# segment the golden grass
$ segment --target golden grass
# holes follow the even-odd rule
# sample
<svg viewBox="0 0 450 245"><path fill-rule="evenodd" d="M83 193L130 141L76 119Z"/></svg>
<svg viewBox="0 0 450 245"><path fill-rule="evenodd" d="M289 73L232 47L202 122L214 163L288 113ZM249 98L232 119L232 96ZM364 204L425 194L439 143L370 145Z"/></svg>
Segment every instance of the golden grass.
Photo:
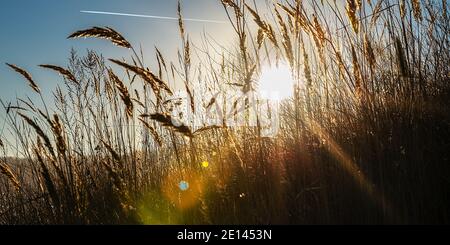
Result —
<svg viewBox="0 0 450 245"><path fill-rule="evenodd" d="M29 73L15 65L9 64L7 62L7 65L15 71L23 76L29 83L29 85L35 92L40 93L40 89L36 83L34 81Z"/></svg>
<svg viewBox="0 0 450 245"><path fill-rule="evenodd" d="M64 69L64 68L52 65L40 65L40 67L41 67L53 70L59 73L69 80L75 83L76 84L78 84L78 82L72 73L66 69Z"/></svg>
<svg viewBox="0 0 450 245"><path fill-rule="evenodd" d="M120 47L128 48L132 48L131 44L120 34L114 30L108 27L103 28L101 27L91 27L93 28L77 31L72 34L67 38L85 38L92 37L105 39L109 40L116 45Z"/></svg>
<svg viewBox="0 0 450 245"><path fill-rule="evenodd" d="M8 177L8 178L17 190L20 190L20 183L18 179L14 173L13 172L11 168L5 163L0 161L0 169L1 173Z"/></svg>

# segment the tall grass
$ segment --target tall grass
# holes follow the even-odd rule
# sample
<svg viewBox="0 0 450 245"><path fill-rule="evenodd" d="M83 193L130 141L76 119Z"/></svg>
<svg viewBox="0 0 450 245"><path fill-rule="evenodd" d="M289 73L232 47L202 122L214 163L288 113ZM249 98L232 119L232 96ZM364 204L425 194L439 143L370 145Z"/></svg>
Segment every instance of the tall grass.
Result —
<svg viewBox="0 0 450 245"><path fill-rule="evenodd" d="M25 78L42 100L19 99L12 104L3 103L9 128L16 138L17 158L2 157L1 163L0 223L9 224L35 223L40 224L121 224L126 223L157 224L384 224L449 223L450 185L449 144L449 31L446 1L345 1L345 8L332 1L278 1L275 5L267 4L268 13L262 14L251 0L221 0L236 37L235 47L222 47L207 39L202 48L191 43L182 21L182 6L178 7L181 46L178 61L167 61L158 48L155 54L158 66L153 70L146 66L142 55L117 30L97 27L76 32L68 38L90 37L106 39L121 48L131 49L131 59L108 59L91 50L82 57L72 50L68 66L41 65L62 75L64 82L54 90L54 107L48 107L31 75L16 65L8 65ZM265 63L288 63L295 83L293 97L281 103L279 113L280 129L276 137L263 137L261 124L251 125L247 100L243 110L221 108L231 119L241 113L245 119L243 128L227 125L228 117L220 125L193 127L174 118L174 109L180 102L172 97L174 89L168 84L181 83L189 99L188 106L192 112L211 109L221 102L214 99L212 95L238 89L245 93L257 88L258 75ZM13 143L2 139L0 147ZM195 80L205 81L199 86L193 86ZM181 182L189 184L187 190L180 186Z"/></svg>

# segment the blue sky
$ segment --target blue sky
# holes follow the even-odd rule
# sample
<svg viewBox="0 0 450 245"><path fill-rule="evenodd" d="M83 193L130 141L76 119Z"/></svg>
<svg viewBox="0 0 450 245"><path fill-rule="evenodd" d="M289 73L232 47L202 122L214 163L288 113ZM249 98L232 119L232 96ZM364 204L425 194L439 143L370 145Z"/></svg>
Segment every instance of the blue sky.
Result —
<svg viewBox="0 0 450 245"><path fill-rule="evenodd" d="M38 67L39 64L53 64L65 66L69 51L72 47L82 53L88 48L99 51L107 57L129 57L129 51L118 48L105 41L91 39L83 40L67 40L66 37L74 31L95 26L110 26L122 33L129 41L137 47L141 44L147 54L147 59L153 59L153 53L155 44L166 56L174 55L179 44L177 22L169 20L159 20L142 18L85 14L79 10L91 10L176 17L177 0L42 0L15 0L13 1L3 1L0 10L0 98L5 101L13 100L17 96L21 97L32 93L24 80L4 65L5 62L16 64L30 72L43 90L48 91L54 88L60 79L56 74ZM184 18L192 18L222 20L227 20L222 8L217 0L182 0ZM228 25L207 23L187 22L187 28L193 40L198 39L203 30L219 38L224 35L224 29L230 28Z"/></svg>

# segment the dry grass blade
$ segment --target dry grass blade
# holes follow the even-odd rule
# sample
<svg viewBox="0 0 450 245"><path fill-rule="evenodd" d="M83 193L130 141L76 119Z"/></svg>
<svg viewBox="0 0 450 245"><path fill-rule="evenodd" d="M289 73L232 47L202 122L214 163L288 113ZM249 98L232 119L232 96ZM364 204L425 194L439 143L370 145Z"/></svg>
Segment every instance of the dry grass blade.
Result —
<svg viewBox="0 0 450 245"><path fill-rule="evenodd" d="M337 50L335 54L336 56L336 60L338 64L339 70L339 74L342 79L342 76L346 73L345 64L342 58L342 56L340 52L338 51Z"/></svg>
<svg viewBox="0 0 450 245"><path fill-rule="evenodd" d="M53 117L52 125L52 129L56 139L57 143L57 148L60 154L64 155L67 148L66 145L66 140L65 142L63 127L59 118L58 115L54 114Z"/></svg>
<svg viewBox="0 0 450 245"><path fill-rule="evenodd" d="M44 182L47 190L49 194L54 206L56 206L59 210L61 204L57 191L56 187L53 181L49 170L45 164L43 160L39 150L36 147L34 150L39 163L40 163L42 171L41 174L44 179Z"/></svg>
<svg viewBox="0 0 450 245"><path fill-rule="evenodd" d="M119 47L130 48L132 48L131 44L125 39L122 35L111 28L107 27L104 28L100 27L94 27L92 28L78 31L70 35L68 38L82 38L92 37L105 39L109 40Z"/></svg>
<svg viewBox="0 0 450 245"><path fill-rule="evenodd" d="M18 99L18 101L24 104L31 110L35 112L36 112L36 109L34 103L31 101L29 102L22 99Z"/></svg>
<svg viewBox="0 0 450 245"><path fill-rule="evenodd" d="M50 152L53 157L55 157L55 153L54 152L53 147L49 138L44 132L32 119L25 115L21 113L18 113L18 115L22 117L36 132L44 141L44 143L47 148Z"/></svg>
<svg viewBox="0 0 450 245"><path fill-rule="evenodd" d="M443 15L444 20L447 20L447 0L442 0L442 6L443 12L442 17Z"/></svg>
<svg viewBox="0 0 450 245"><path fill-rule="evenodd" d="M254 18L255 23L262 29L266 28L266 24L260 17L256 11L252 9L249 5L245 4L245 5L250 12Z"/></svg>
<svg viewBox="0 0 450 245"><path fill-rule="evenodd" d="M252 83L253 81L253 77L256 71L257 66L255 65L257 64L253 64L250 68L248 72L245 76L244 79L244 83L243 85L237 84L231 84L229 85L242 86L242 92L245 94L249 92L253 89Z"/></svg>
<svg viewBox="0 0 450 245"><path fill-rule="evenodd" d="M400 0L399 9L400 7L400 13L402 20L406 15L406 5L405 0Z"/></svg>
<svg viewBox="0 0 450 245"><path fill-rule="evenodd" d="M59 180L61 180L64 186L67 187L68 185L68 183L65 175L63 170L59 167L58 168L56 161L54 160L55 158L55 156L52 151L52 156L49 156L47 152L47 151L44 150L39 136L38 135L36 142L35 152L37 155L39 161L41 161L45 158L51 165L54 169L59 178ZM43 161L42 164L44 164Z"/></svg>
<svg viewBox="0 0 450 245"><path fill-rule="evenodd" d="M192 134L197 135L197 134L210 130L223 128L221 126L213 125L211 126L209 126L203 127L193 132L195 133Z"/></svg>
<svg viewBox="0 0 450 245"><path fill-rule="evenodd" d="M124 189L123 188L123 181L119 174L117 172L115 168L105 161L100 161L100 162L106 169L113 180L113 184L116 185L114 186L120 190Z"/></svg>
<svg viewBox="0 0 450 245"><path fill-rule="evenodd" d="M184 62L186 66L186 67L190 67L191 65L191 56L190 45L189 34L186 38L186 41L184 51Z"/></svg>
<svg viewBox="0 0 450 245"><path fill-rule="evenodd" d="M193 113L195 113L195 102L194 104L195 99L193 94L191 90L188 82L186 81L185 80L185 85L186 93L188 94L190 107Z"/></svg>
<svg viewBox="0 0 450 245"><path fill-rule="evenodd" d="M26 78L29 83L30 86L35 92L40 93L40 89L36 83L35 83L30 74L21 68L20 68L17 66L12 64L6 63L6 65L7 65L15 71L20 74L25 78Z"/></svg>
<svg viewBox="0 0 450 245"><path fill-rule="evenodd" d="M108 70L109 77L116 86L120 93L121 98L124 103L126 107L126 113L129 118L132 118L133 116L133 109L134 107L130 96L128 90L121 80L115 75L111 69Z"/></svg>
<svg viewBox="0 0 450 245"><path fill-rule="evenodd" d="M296 26L297 32L298 34L298 28L301 27L305 29L305 31L307 31L309 27L308 28L308 23L307 19L300 10L300 6L301 4L298 0L297 2L297 6L295 7L291 6L289 7L284 5L280 3L277 3L277 7L278 6L288 14L294 21Z"/></svg>
<svg viewBox="0 0 450 245"><path fill-rule="evenodd" d="M9 114L11 110L21 110L26 111L26 108L25 108L18 106L13 106L9 105L6 110L6 113Z"/></svg>
<svg viewBox="0 0 450 245"><path fill-rule="evenodd" d="M9 166L5 163L0 161L0 169L1 173L8 177L8 178L17 190L21 189L20 188L20 184L17 178Z"/></svg>
<svg viewBox="0 0 450 245"><path fill-rule="evenodd" d="M259 50L262 46L264 39L265 35L263 30L262 29L258 29L257 40L258 48Z"/></svg>
<svg viewBox="0 0 450 245"><path fill-rule="evenodd" d="M159 93L160 88L161 88L166 91L169 95L172 95L173 93L165 82L158 78L152 73L142 68L136 66L130 65L124 62L118 60L112 59L108 59L112 62L129 70L137 74L143 79L150 84L155 93Z"/></svg>
<svg viewBox="0 0 450 245"><path fill-rule="evenodd" d="M346 9L347 14L353 29L355 33L358 33L359 31L359 21L357 17L358 5L358 1L352 0L347 0L347 4Z"/></svg>
<svg viewBox="0 0 450 245"><path fill-rule="evenodd" d="M422 21L422 14L420 0L411 0L411 2L413 10L413 14L416 20L418 21Z"/></svg>
<svg viewBox="0 0 450 245"><path fill-rule="evenodd" d="M207 109L205 110L209 110L216 102L216 97L214 96L209 102L205 108Z"/></svg>
<svg viewBox="0 0 450 245"><path fill-rule="evenodd" d="M295 15L295 10L293 10L286 6L280 3L277 3L277 5L285 11L291 18L295 18L296 14Z"/></svg>
<svg viewBox="0 0 450 245"><path fill-rule="evenodd" d="M285 54L291 67L294 65L294 61L292 45L288 31L287 27L282 17L279 12L275 6L274 10L276 14L278 21L279 25L280 25L283 38L282 42L285 52Z"/></svg>
<svg viewBox="0 0 450 245"><path fill-rule="evenodd" d="M237 17L243 16L243 15L239 6L232 0L221 0L222 4L226 7L230 7L233 8L235 13Z"/></svg>
<svg viewBox="0 0 450 245"><path fill-rule="evenodd" d="M162 124L163 126L172 128L176 131L188 137L193 137L193 133L189 127L183 124L176 122L176 120L173 120L171 116L169 115L157 113L156 114L146 115L141 115L141 117L149 117L153 120L154 120Z"/></svg>
<svg viewBox="0 0 450 245"><path fill-rule="evenodd" d="M307 83L307 89L310 90L311 86L312 88L313 82L311 68L309 60L308 52L307 54L304 43L302 41L302 50L304 62L303 69L304 67L304 72Z"/></svg>
<svg viewBox="0 0 450 245"><path fill-rule="evenodd" d="M185 30L183 21L181 11L181 4L179 0L178 2L177 9L178 21L181 37L185 37Z"/></svg>
<svg viewBox="0 0 450 245"><path fill-rule="evenodd" d="M105 141L101 140L103 144L104 144L107 149L111 154L113 158L116 162L121 163L121 158L119 154L107 143Z"/></svg>
<svg viewBox="0 0 450 245"><path fill-rule="evenodd" d="M314 28L321 45L323 47L326 40L325 36L325 32L322 27L322 26L319 21L316 15L315 14L313 19L314 23Z"/></svg>
<svg viewBox="0 0 450 245"><path fill-rule="evenodd" d="M371 20L371 26L374 26L380 15L382 11L381 10L382 5L383 1L378 1L374 8L372 12L373 12L373 14Z"/></svg>
<svg viewBox="0 0 450 245"><path fill-rule="evenodd" d="M49 116L39 109L37 109L37 111L47 122L52 128L53 126L53 122L49 117Z"/></svg>
<svg viewBox="0 0 450 245"><path fill-rule="evenodd" d="M312 31L312 32L314 36L314 40L319 51L319 55L321 56L321 61L324 62L323 54L323 50L325 46L326 39L325 37L325 33L316 15L313 15L314 31Z"/></svg>
<svg viewBox="0 0 450 245"><path fill-rule="evenodd" d="M396 36L395 42L396 52L399 70L400 70L400 74L404 77L408 77L409 75L408 66L405 54L403 49L402 44L399 38L397 37Z"/></svg>
<svg viewBox="0 0 450 245"><path fill-rule="evenodd" d="M249 6L246 3L245 5L252 15L255 22L262 31L274 45L274 46L278 47L278 43L276 39L276 36L271 25L262 20L258 13ZM261 42L261 40L258 40L258 42ZM260 39L260 37L257 38Z"/></svg>
<svg viewBox="0 0 450 245"><path fill-rule="evenodd" d="M135 95L137 100L140 100L140 96L137 90L135 89L134 88Z"/></svg>
<svg viewBox="0 0 450 245"><path fill-rule="evenodd" d="M167 70L167 68L165 60L162 54L158 48L154 48L156 49L156 52L157 56L162 64L162 65L166 72Z"/></svg>
<svg viewBox="0 0 450 245"><path fill-rule="evenodd" d="M40 67L50 69L55 71L59 73L69 80L77 84L78 84L78 82L73 74L69 71L68 70L58 66L50 65L40 65Z"/></svg>
<svg viewBox="0 0 450 245"><path fill-rule="evenodd" d="M150 132L152 135L154 139L158 144L160 146L162 146L162 141L157 132L152 126L141 118L139 118L139 119Z"/></svg>
<svg viewBox="0 0 450 245"><path fill-rule="evenodd" d="M366 33L364 37L364 41L365 55L367 60L368 60L371 70L373 70L376 64L376 57L373 50L372 45L369 38L367 34Z"/></svg>
<svg viewBox="0 0 450 245"><path fill-rule="evenodd" d="M145 108L145 105L140 101L138 99L132 98L132 102L133 101L143 108Z"/></svg>
<svg viewBox="0 0 450 245"><path fill-rule="evenodd" d="M188 71L191 65L191 57L189 36L186 37L184 25L181 12L181 4L179 0L178 3L178 10L177 8L178 16L179 26L181 38L182 38L184 47L184 62L186 78L184 82L186 91L189 97L190 102L190 106L193 113L195 112L194 96L190 88L188 78Z"/></svg>
<svg viewBox="0 0 450 245"><path fill-rule="evenodd" d="M355 82L355 93L358 97L362 95L362 80L363 82L362 76L361 69L359 64L357 55L355 50L353 46L352 47L351 53L352 55L352 60L353 70Z"/></svg>

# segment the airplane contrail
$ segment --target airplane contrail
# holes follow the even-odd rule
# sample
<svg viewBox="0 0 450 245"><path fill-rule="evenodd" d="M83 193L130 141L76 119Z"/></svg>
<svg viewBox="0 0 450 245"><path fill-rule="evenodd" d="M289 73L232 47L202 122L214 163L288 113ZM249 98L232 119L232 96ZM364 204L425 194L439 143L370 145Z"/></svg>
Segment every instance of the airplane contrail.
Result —
<svg viewBox="0 0 450 245"><path fill-rule="evenodd" d="M156 19L169 20L178 20L178 18L172 17L163 16L147 15L136 14L122 13L112 12L96 11L83 10L79 11L82 13L93 14L110 15L121 16L133 17L146 18ZM221 24L225 24L228 22L224 21L215 20L199 19L187 18L183 18L184 21L200 22L211 23Z"/></svg>

